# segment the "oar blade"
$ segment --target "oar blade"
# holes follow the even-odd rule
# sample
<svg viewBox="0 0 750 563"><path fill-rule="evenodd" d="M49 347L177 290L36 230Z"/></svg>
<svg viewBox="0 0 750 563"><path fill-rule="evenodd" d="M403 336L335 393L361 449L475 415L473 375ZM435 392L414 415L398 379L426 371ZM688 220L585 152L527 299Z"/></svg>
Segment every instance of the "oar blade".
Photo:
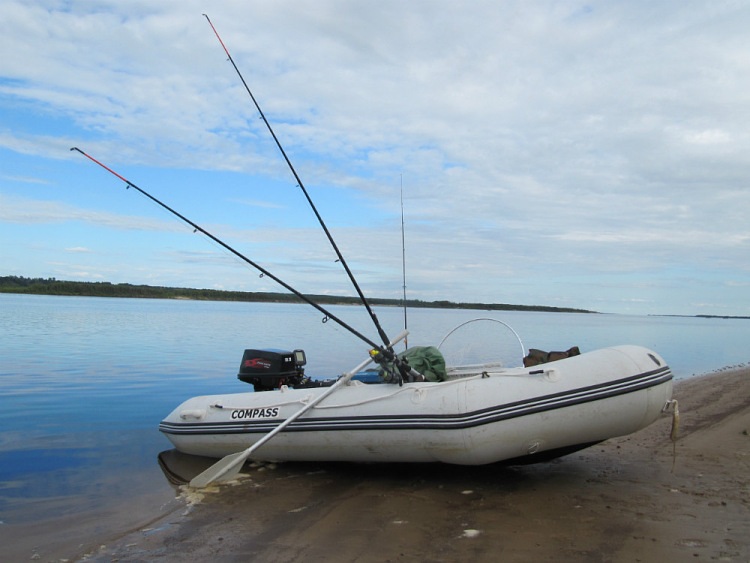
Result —
<svg viewBox="0 0 750 563"><path fill-rule="evenodd" d="M192 488L202 488L216 481L225 481L230 480L238 474L250 453L247 449L226 456L192 479L189 484Z"/></svg>

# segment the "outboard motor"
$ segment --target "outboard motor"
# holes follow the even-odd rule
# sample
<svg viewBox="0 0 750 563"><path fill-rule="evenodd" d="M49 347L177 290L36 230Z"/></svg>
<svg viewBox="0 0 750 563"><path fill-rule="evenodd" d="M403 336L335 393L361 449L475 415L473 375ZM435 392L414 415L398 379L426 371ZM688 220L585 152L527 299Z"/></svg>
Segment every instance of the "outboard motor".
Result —
<svg viewBox="0 0 750 563"><path fill-rule="evenodd" d="M256 392L277 389L284 385L299 386L306 380L303 367L306 363L306 357L303 350L287 351L272 349L259 350L255 349L245 349L237 378L244 382L252 384Z"/></svg>

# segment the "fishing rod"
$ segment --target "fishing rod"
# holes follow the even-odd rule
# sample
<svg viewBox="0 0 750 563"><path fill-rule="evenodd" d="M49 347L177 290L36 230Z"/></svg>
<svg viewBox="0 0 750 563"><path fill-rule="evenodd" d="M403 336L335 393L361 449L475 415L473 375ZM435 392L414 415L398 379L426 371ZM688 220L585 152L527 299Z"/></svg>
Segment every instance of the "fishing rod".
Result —
<svg viewBox="0 0 750 563"><path fill-rule="evenodd" d="M200 232L260 272L262 276L267 276L305 302L312 306L325 315L324 320L332 320L351 333L384 355L388 361L399 362L392 351L376 344L371 340L315 302L310 299L276 276L206 230L130 181L101 162L77 147L72 147L70 151L76 151L121 180L126 183L126 189L133 188L195 229Z"/></svg>
<svg viewBox="0 0 750 563"><path fill-rule="evenodd" d="M387 336L370 306L354 276L317 209L309 194L282 146L273 129L248 85L208 15L204 13L203 15L208 22L245 88L277 146L290 170L308 202L335 252L339 261L342 265L374 324L386 348L390 340Z"/></svg>

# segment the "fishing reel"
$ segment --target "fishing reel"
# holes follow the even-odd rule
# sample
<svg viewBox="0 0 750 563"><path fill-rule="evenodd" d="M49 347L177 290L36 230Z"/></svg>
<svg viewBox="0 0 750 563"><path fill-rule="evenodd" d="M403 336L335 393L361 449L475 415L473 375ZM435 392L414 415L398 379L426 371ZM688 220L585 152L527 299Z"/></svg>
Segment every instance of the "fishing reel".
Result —
<svg viewBox="0 0 750 563"><path fill-rule="evenodd" d="M386 358L382 350L372 350L371 354L373 361L379 365L381 369L380 377L384 383L397 384L400 386L405 382L410 382L425 381L424 376L413 369L409 364L408 360L391 353L391 358Z"/></svg>

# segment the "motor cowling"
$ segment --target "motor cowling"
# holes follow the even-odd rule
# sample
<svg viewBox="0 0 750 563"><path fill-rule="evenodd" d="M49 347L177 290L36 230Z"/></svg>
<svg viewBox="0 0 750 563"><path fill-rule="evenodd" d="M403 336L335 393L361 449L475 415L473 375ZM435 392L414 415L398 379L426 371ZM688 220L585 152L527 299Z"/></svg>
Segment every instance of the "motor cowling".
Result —
<svg viewBox="0 0 750 563"><path fill-rule="evenodd" d="M237 378L242 381L253 385L255 391L266 391L280 388L282 385L297 386L305 379L303 367L306 363L306 358L303 350L288 351L272 349L246 349L243 354L242 360Z"/></svg>

